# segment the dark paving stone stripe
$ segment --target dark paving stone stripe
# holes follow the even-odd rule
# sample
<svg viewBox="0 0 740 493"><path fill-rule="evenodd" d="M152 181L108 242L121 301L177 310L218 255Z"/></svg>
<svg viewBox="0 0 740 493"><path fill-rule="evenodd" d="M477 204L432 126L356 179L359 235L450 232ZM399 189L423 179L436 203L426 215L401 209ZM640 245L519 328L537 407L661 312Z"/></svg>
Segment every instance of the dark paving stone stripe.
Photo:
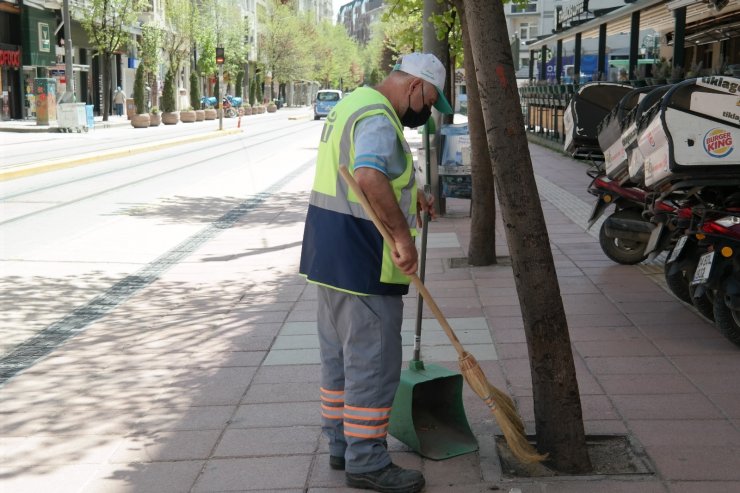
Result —
<svg viewBox="0 0 740 493"><path fill-rule="evenodd" d="M90 324L100 319L140 290L157 280L166 270L175 265L222 231L230 228L247 214L265 201L313 165L315 160L311 159L273 184L264 191L247 199L212 223L174 247L133 274L126 277L86 304L74 310L64 317L17 346L5 356L0 359L0 387L11 378L32 366L73 336L84 331Z"/></svg>

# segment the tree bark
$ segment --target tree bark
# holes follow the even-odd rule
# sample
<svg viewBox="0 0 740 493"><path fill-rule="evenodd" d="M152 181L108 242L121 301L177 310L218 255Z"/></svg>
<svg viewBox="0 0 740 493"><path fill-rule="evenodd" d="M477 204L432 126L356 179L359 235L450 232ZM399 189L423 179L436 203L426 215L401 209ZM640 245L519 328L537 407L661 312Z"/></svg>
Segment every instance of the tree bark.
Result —
<svg viewBox="0 0 740 493"><path fill-rule="evenodd" d="M111 53L103 52L103 63L102 86L103 105L102 109L103 117L103 121L108 121L111 108L111 95L112 91L111 84Z"/></svg>
<svg viewBox="0 0 740 493"><path fill-rule="evenodd" d="M471 144L472 202L470 241L468 253L469 265L480 266L496 264L495 230L496 210L493 168L488 150L488 146L476 75L471 42L464 13L464 0L451 0L459 14L462 30L465 74L468 106L468 126Z"/></svg>
<svg viewBox="0 0 740 493"><path fill-rule="evenodd" d="M506 232L529 352L533 386L534 406L538 451L550 454L550 464L559 471L570 473L590 472L591 467L586 447L581 407L568 329L544 218L539 200L522 116L502 3L488 0L465 0L465 12L471 40L490 155L495 166L496 186Z"/></svg>
<svg viewBox="0 0 740 493"><path fill-rule="evenodd" d="M422 32L423 50L425 52L434 54L441 62L446 69L445 94L448 101L452 101L451 95L454 83L454 67L450 66L449 44L447 38L440 40L437 38L436 27L428 20L432 15L444 13L448 7L444 2L439 2L436 0L424 0L423 15L423 28ZM442 115L442 121L445 123L452 123L454 115Z"/></svg>

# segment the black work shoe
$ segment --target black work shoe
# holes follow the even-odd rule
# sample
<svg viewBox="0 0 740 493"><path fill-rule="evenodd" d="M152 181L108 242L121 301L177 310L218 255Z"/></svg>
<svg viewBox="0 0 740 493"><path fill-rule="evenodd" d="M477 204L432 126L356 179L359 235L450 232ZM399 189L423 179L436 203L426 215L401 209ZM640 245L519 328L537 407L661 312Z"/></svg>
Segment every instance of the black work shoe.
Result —
<svg viewBox="0 0 740 493"><path fill-rule="evenodd" d="M363 489L371 489L383 493L415 493L420 491L425 485L425 480L421 472L414 470L404 469L392 463L387 466L379 470L365 473L346 473L346 484L351 487Z"/></svg>
<svg viewBox="0 0 740 493"><path fill-rule="evenodd" d="M344 457L336 456L331 456L330 454L329 460L329 464L331 469L336 470L344 470L345 468L345 459Z"/></svg>

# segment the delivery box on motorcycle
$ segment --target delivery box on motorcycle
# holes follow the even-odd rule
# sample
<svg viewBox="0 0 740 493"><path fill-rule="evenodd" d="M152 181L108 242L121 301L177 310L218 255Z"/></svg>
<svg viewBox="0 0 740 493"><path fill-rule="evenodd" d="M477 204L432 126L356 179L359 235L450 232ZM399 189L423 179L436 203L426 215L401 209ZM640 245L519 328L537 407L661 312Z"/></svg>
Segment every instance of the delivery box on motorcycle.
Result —
<svg viewBox="0 0 740 493"><path fill-rule="evenodd" d="M630 182L640 186L644 186L644 157L638 146L638 138L641 126L646 124L651 108L660 103L661 98L673 86L667 85L661 86L652 86L652 89L644 95L637 105L631 110L625 120L622 136L622 141L628 156L628 173Z"/></svg>
<svg viewBox="0 0 740 493"><path fill-rule="evenodd" d="M629 123L628 115L644 98L646 94L653 90L654 86L633 89L626 93L612 110L601 122L598 127L598 139L600 147L604 155L605 170L609 178L625 185L628 180L628 170L629 154L622 140L622 135L625 129L625 125Z"/></svg>
<svg viewBox="0 0 740 493"><path fill-rule="evenodd" d="M623 84L604 82L592 82L582 85L566 107L563 119L565 137L564 150L574 157L593 157L594 153L601 155L597 131L597 126L619 102L622 97L632 89Z"/></svg>
<svg viewBox="0 0 740 493"><path fill-rule="evenodd" d="M731 179L740 178L740 152L737 148L740 141L740 79L721 76L713 76L688 80L675 85L664 95L658 106L650 110L644 126L638 137L638 145L645 158L644 169L646 187L656 190L664 190L680 182L690 182L696 179Z"/></svg>

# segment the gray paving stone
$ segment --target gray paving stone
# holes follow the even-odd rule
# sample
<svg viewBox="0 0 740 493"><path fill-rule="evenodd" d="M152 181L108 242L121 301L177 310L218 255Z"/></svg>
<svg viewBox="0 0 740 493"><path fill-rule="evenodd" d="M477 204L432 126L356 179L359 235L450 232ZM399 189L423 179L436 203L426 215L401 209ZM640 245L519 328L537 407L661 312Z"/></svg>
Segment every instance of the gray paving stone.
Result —
<svg viewBox="0 0 740 493"><path fill-rule="evenodd" d="M143 491L153 491L165 493L179 493L189 490L203 467L203 462L197 461L180 461L176 462L139 463L125 464L114 464L103 468L97 472L93 480L84 489L81 493L121 492L126 493L135 493Z"/></svg>
<svg viewBox="0 0 740 493"><path fill-rule="evenodd" d="M288 426L288 427L254 428L243 429L231 428L226 430L214 453L215 458L286 455L307 454L313 453L317 448L318 439L321 433L321 426Z"/></svg>
<svg viewBox="0 0 740 493"><path fill-rule="evenodd" d="M319 402L319 391L318 387L299 382L289 382L284 383L253 384L250 388L241 404L262 403L302 402Z"/></svg>
<svg viewBox="0 0 740 493"><path fill-rule="evenodd" d="M313 455L294 455L286 457L261 457L245 459L214 459L207 462L205 469L192 490L195 493L202 493L222 491L248 491L278 489L303 488L307 480L311 463L313 459Z"/></svg>
<svg viewBox="0 0 740 493"><path fill-rule="evenodd" d="M672 420L683 419L720 419L724 417L713 403L701 394L695 393L691 394L663 394L651 395L647 394L637 395L615 395L611 397L620 414L629 420L668 419Z"/></svg>
<svg viewBox="0 0 740 493"><path fill-rule="evenodd" d="M137 434L124 438L119 447L108 461L111 463L160 462L204 459L208 458L221 433L221 429L213 430L163 432L148 434Z"/></svg>
<svg viewBox="0 0 740 493"><path fill-rule="evenodd" d="M303 425L310 426L320 423L320 409L318 404L311 402L293 402L288 404L283 403L277 404L253 404L240 406L229 424L229 428L277 427L283 427Z"/></svg>
<svg viewBox="0 0 740 493"><path fill-rule="evenodd" d="M11 467L0 466L0 491L11 493L37 493L49 491L57 493L79 493L96 474L101 466L97 464L70 464L39 469L31 468L25 468L21 471ZM104 491L100 489L96 492Z"/></svg>
<svg viewBox="0 0 740 493"><path fill-rule="evenodd" d="M199 406L184 408L153 408L148 410L145 416L135 423L132 427L138 432L150 432L196 430L220 430L224 428L236 409L236 406Z"/></svg>

